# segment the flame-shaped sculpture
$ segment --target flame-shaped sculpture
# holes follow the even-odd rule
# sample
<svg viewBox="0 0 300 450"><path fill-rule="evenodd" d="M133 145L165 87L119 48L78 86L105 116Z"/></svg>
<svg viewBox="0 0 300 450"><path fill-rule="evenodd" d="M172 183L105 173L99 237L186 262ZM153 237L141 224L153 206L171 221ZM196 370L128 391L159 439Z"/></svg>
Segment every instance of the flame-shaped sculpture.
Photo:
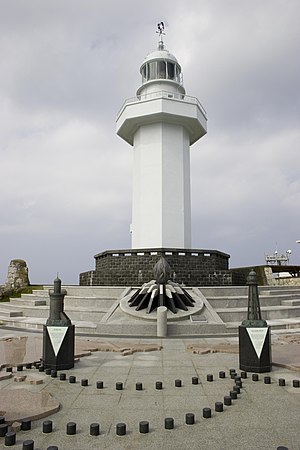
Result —
<svg viewBox="0 0 300 450"><path fill-rule="evenodd" d="M171 268L166 259L162 257L161 257L155 265L153 269L153 273L157 284L166 284L171 277Z"/></svg>
<svg viewBox="0 0 300 450"><path fill-rule="evenodd" d="M148 315L149 314L160 306L166 306L172 313L177 314L178 309L186 311L191 307L194 307L195 300L190 295L190 294L177 283L170 281L172 271L168 263L165 258L161 257L155 265L153 271L155 279L143 285L142 288L136 290L135 292L128 301L129 307L135 307L136 312L145 309Z"/></svg>

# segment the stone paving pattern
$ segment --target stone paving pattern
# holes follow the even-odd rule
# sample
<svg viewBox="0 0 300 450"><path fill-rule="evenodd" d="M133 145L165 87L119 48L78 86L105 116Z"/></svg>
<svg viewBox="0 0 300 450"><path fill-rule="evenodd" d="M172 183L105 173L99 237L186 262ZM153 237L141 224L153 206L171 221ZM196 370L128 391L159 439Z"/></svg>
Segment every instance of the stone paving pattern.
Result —
<svg viewBox="0 0 300 450"><path fill-rule="evenodd" d="M238 355L234 353L213 353L199 354L187 351L187 346L201 343L207 348L217 344L236 344L236 338L222 339L126 339L126 344L157 344L162 346L161 351L134 353L125 357L117 352L94 352L89 356L81 358L67 373L67 382L41 373L34 369L25 369L14 374L43 378L43 385L25 385L29 392L47 392L61 403L60 410L47 418L53 420L53 433L42 434L43 418L32 422L32 430L17 432L17 442L13 448L21 449L23 441L33 438L36 449L44 450L51 445L57 445L60 450L78 449L82 450L99 449L194 449L217 450L225 449L262 450L272 450L281 445L293 450L300 450L299 414L300 410L300 388L292 388L292 380L300 378L298 372L275 366L270 374L272 382L269 386L262 380L266 374L259 374L259 382L252 381L250 373L243 383L241 393L231 406L224 406L224 412L214 412L215 401L222 401L232 388L234 382L229 376L229 369L234 368L238 371ZM16 383L11 378L0 382L0 391L24 389L24 383ZM120 422L126 423L128 433L124 436L116 436L115 426ZM99 422L101 432L100 436L89 436L90 423ZM139 434L139 423L142 419L150 422L150 433ZM73 436L66 435L67 422L77 422L77 434ZM175 429L164 430L164 420L167 416L175 419ZM195 413L196 423L192 425L185 425L185 413ZM212 417L204 420L202 413L203 407L211 407ZM286 378L286 387L278 386L278 378ZM155 381L163 381L163 390L155 389ZM143 391L136 391L136 382L143 382ZM200 384L192 385L191 378L199 376ZM77 382L73 384L68 382L69 375L76 376ZM103 381L104 389L96 389L96 381ZM124 383L124 390L116 390L116 382ZM218 375L221 370L226 371L226 379L220 379ZM182 379L182 387L175 387L175 379ZM88 387L81 386L81 379L88 379ZM214 381L207 381L207 374L213 374ZM0 448L4 448L4 438L0 438ZM120 339L109 339L109 342L120 343ZM288 348L291 344L287 343L281 346ZM33 405L28 401L29 411Z"/></svg>

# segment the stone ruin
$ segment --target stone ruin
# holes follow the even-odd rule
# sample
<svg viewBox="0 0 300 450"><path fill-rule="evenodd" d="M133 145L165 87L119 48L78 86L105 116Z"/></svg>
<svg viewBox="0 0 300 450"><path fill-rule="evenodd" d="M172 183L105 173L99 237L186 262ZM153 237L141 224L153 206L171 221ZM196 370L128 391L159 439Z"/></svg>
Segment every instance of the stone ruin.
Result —
<svg viewBox="0 0 300 450"><path fill-rule="evenodd" d="M19 259L12 259L8 268L8 272L7 279L5 284L2 288L0 292L0 297L2 293L4 295L8 295L13 292L21 289L30 285L28 273L28 269L26 261Z"/></svg>

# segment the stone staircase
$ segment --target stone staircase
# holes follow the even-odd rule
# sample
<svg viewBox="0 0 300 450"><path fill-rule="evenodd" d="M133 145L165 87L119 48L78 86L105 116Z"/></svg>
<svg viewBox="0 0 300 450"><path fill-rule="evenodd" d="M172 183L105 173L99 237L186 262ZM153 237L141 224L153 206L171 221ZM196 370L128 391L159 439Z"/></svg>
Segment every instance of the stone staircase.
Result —
<svg viewBox="0 0 300 450"><path fill-rule="evenodd" d="M300 287L279 287L264 286L259 288L259 294L262 318L266 320L268 324L272 326L272 329L281 329L300 328ZM236 329L247 316L248 296L248 287L225 287L213 288L208 287L206 288L201 288L201 291L209 303L229 329Z"/></svg>
<svg viewBox="0 0 300 450"><path fill-rule="evenodd" d="M77 286L65 286L67 293L64 302L66 313L76 328L76 334L95 335L136 336L156 336L156 321L146 321L126 315L118 308L120 299L130 291L131 287ZM187 288L204 301L205 309L204 313L188 316L187 320L172 321L168 323L168 336L213 336L236 335L240 324L247 316L248 295L247 287L200 287L202 288ZM23 294L21 298L12 298L10 302L0 303L0 321L8 328L41 331L49 315L49 298L48 291L53 286L44 286L44 290L37 290L30 294ZM300 328L300 287L259 287L262 316L274 330L280 330Z"/></svg>
<svg viewBox="0 0 300 450"><path fill-rule="evenodd" d="M67 291L64 301L64 311L75 325L77 334L94 334L98 324L105 319L110 310L118 305L118 299L126 288L122 287L97 287L63 286ZM10 302L0 303L0 320L8 327L31 330L42 330L45 323L49 315L50 301L48 291L54 287L45 285L43 290L34 290L32 294L24 294L19 298L11 298Z"/></svg>

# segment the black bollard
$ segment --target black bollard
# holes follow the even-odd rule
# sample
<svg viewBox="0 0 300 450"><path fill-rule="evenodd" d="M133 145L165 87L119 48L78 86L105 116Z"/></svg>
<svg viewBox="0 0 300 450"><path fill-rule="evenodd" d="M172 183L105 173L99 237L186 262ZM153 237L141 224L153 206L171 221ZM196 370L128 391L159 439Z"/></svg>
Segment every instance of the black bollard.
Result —
<svg viewBox="0 0 300 450"><path fill-rule="evenodd" d="M52 378L57 378L57 371L53 369L53 371L52 369L50 374Z"/></svg>
<svg viewBox="0 0 300 450"><path fill-rule="evenodd" d="M224 405L228 406L232 405L232 400L230 396L224 396Z"/></svg>
<svg viewBox="0 0 300 450"><path fill-rule="evenodd" d="M96 388L99 389L103 389L103 381L97 381L96 384Z"/></svg>
<svg viewBox="0 0 300 450"><path fill-rule="evenodd" d="M182 381L180 379L176 379L175 382L175 387L181 387L182 385Z"/></svg>
<svg viewBox="0 0 300 450"><path fill-rule="evenodd" d="M82 379L81 382L81 386L88 386L88 379Z"/></svg>
<svg viewBox="0 0 300 450"><path fill-rule="evenodd" d="M298 379L294 379L296 380L293 380L292 384L294 388L299 388L300 384L300 381Z"/></svg>
<svg viewBox="0 0 300 450"><path fill-rule="evenodd" d="M170 417L166 417L164 421L164 425L165 429L173 429L174 427L174 419Z"/></svg>
<svg viewBox="0 0 300 450"><path fill-rule="evenodd" d="M223 412L223 403L221 402L216 402L215 405L215 411L218 412Z"/></svg>
<svg viewBox="0 0 300 450"><path fill-rule="evenodd" d="M69 383L76 383L76 376L69 376Z"/></svg>
<svg viewBox="0 0 300 450"><path fill-rule="evenodd" d="M237 392L235 390L231 390L230 393L231 400L232 399L234 400L237 399Z"/></svg>
<svg viewBox="0 0 300 450"><path fill-rule="evenodd" d="M5 446L14 446L16 442L16 433L14 432L7 432L5 436Z"/></svg>
<svg viewBox="0 0 300 450"><path fill-rule="evenodd" d="M163 383L161 381L157 381L155 385L155 386L157 390L161 390L163 387Z"/></svg>
<svg viewBox="0 0 300 450"><path fill-rule="evenodd" d="M0 425L0 437L4 437L8 431L8 424L3 423L1 424Z"/></svg>
<svg viewBox="0 0 300 450"><path fill-rule="evenodd" d="M195 422L195 415L192 413L186 413L185 418L185 423L188 425L193 425Z"/></svg>
<svg viewBox="0 0 300 450"><path fill-rule="evenodd" d="M285 386L286 385L285 380L286 379L280 378L279 377L278 382L279 386Z"/></svg>
<svg viewBox="0 0 300 450"><path fill-rule="evenodd" d="M23 371L23 365L18 365L17 367L17 371Z"/></svg>
<svg viewBox="0 0 300 450"><path fill-rule="evenodd" d="M90 435L93 436L98 436L100 433L100 427L99 423L94 423L90 424Z"/></svg>
<svg viewBox="0 0 300 450"><path fill-rule="evenodd" d="M44 366L43 365L39 365L38 370L40 372L44 372L45 370Z"/></svg>
<svg viewBox="0 0 300 450"><path fill-rule="evenodd" d="M32 367L32 363L27 363L25 366L26 369L31 369Z"/></svg>
<svg viewBox="0 0 300 450"><path fill-rule="evenodd" d="M121 382L117 382L116 385L116 390L123 390L123 383Z"/></svg>
<svg viewBox="0 0 300 450"><path fill-rule="evenodd" d="M281 446L277 447L277 450L290 450L286 447L284 446Z"/></svg>
<svg viewBox="0 0 300 450"><path fill-rule="evenodd" d="M211 418L211 409L207 407L203 408L203 418Z"/></svg>
<svg viewBox="0 0 300 450"><path fill-rule="evenodd" d="M236 373L236 369L232 368L230 370L229 368L229 373L231 376L232 373Z"/></svg>
<svg viewBox="0 0 300 450"><path fill-rule="evenodd" d="M247 372L245 371L241 371L241 378L246 379L247 377Z"/></svg>
<svg viewBox="0 0 300 450"><path fill-rule="evenodd" d="M6 367L6 372L13 372L13 368L11 367Z"/></svg>
<svg viewBox="0 0 300 450"><path fill-rule="evenodd" d="M242 387L242 381L235 381L236 386L240 387L241 389Z"/></svg>
<svg viewBox="0 0 300 450"><path fill-rule="evenodd" d="M6 423L5 422L5 416L0 416L0 424Z"/></svg>
<svg viewBox="0 0 300 450"><path fill-rule="evenodd" d="M23 441L23 443L22 450L34 450L34 441L32 440L25 440L27 441Z"/></svg>
<svg viewBox="0 0 300 450"><path fill-rule="evenodd" d="M271 384L271 380L270 376L265 376L264 379L264 384Z"/></svg>
<svg viewBox="0 0 300 450"><path fill-rule="evenodd" d="M116 433L119 437L120 436L126 435L126 424L124 423L118 423L116 426Z"/></svg>
<svg viewBox="0 0 300 450"><path fill-rule="evenodd" d="M45 421L44 421L42 425L42 429L43 433L51 433L53 428L53 424L51 420L47 420Z"/></svg>
<svg viewBox="0 0 300 450"><path fill-rule="evenodd" d="M64 373L60 373L60 378L59 376L60 381L65 381L66 379L66 374Z"/></svg>
<svg viewBox="0 0 300 450"><path fill-rule="evenodd" d="M199 378L197 377L192 377L192 384L195 385L199 384Z"/></svg>
<svg viewBox="0 0 300 450"><path fill-rule="evenodd" d="M208 382L212 382L213 380L213 375L211 374L207 374L207 380Z"/></svg>
<svg viewBox="0 0 300 450"><path fill-rule="evenodd" d="M48 449L46 450L59 450L57 446L50 446L46 448Z"/></svg>
<svg viewBox="0 0 300 450"><path fill-rule="evenodd" d="M76 423L74 422L69 422L68 424L67 422L66 433L68 435L75 435L76 433Z"/></svg>
<svg viewBox="0 0 300 450"><path fill-rule="evenodd" d="M240 394L240 387L236 385L233 386L233 391L236 391L237 394Z"/></svg>
<svg viewBox="0 0 300 450"><path fill-rule="evenodd" d="M220 371L219 374L219 378L223 379L227 376L226 375L224 371Z"/></svg>
<svg viewBox="0 0 300 450"><path fill-rule="evenodd" d="M29 419L25 419L21 421L21 429L22 431L26 431L31 430L31 420Z"/></svg>
<svg viewBox="0 0 300 450"><path fill-rule="evenodd" d="M259 381L259 377L258 374L254 373L252 375L252 381L256 381L255 382Z"/></svg>
<svg viewBox="0 0 300 450"><path fill-rule="evenodd" d="M139 432L143 434L145 434L149 432L149 422L147 421L140 421L139 424Z"/></svg>
<svg viewBox="0 0 300 450"><path fill-rule="evenodd" d="M45 371L46 376L47 375L51 375L52 369L50 368L46 368Z"/></svg>
<svg viewBox="0 0 300 450"><path fill-rule="evenodd" d="M137 382L136 385L136 390L140 390L139 391L143 390L143 386L141 382Z"/></svg>

